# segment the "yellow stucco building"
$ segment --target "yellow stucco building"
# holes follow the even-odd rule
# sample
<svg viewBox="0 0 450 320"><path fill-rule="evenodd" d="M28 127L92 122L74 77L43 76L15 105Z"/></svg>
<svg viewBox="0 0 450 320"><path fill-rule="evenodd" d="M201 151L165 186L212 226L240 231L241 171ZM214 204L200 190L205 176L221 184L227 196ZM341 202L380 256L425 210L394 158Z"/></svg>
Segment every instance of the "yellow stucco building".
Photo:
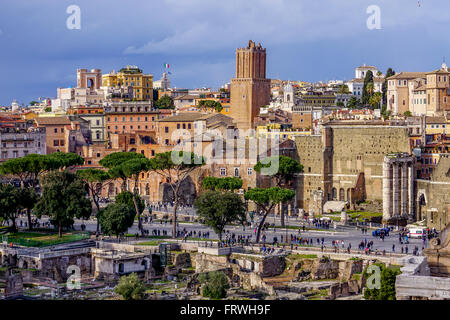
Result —
<svg viewBox="0 0 450 320"><path fill-rule="evenodd" d="M143 71L136 66L128 66L125 68L120 69L117 73L113 71L112 73L106 74L102 76L102 83L103 87L111 87L115 88L122 87L132 87L133 91L133 98L139 101L148 100L152 100L153 96L153 75L149 74L144 74Z"/></svg>

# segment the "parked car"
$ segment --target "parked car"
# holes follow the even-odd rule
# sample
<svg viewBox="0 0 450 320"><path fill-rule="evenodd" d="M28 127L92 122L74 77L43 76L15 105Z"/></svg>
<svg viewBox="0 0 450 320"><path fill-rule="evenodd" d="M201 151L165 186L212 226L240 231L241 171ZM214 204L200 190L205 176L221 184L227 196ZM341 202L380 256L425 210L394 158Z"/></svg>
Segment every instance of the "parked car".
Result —
<svg viewBox="0 0 450 320"><path fill-rule="evenodd" d="M383 234L386 236L390 236L389 235L390 228L381 228L374 230L372 233L372 235L378 237Z"/></svg>
<svg viewBox="0 0 450 320"><path fill-rule="evenodd" d="M407 234L408 238L422 238L425 233L425 229L419 228L413 228L409 229Z"/></svg>

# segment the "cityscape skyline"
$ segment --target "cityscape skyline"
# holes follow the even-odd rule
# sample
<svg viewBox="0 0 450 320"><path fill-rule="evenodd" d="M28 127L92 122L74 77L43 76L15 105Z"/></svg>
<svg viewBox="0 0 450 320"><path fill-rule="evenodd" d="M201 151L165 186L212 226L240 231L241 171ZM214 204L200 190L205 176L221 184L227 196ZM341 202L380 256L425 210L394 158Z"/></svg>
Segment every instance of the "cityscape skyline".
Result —
<svg viewBox="0 0 450 320"><path fill-rule="evenodd" d="M26 104L34 98L56 96L56 88L76 85L75 70L79 68L99 68L105 73L130 65L137 65L147 73L153 74L155 80L160 78L166 63L170 64L172 85L180 88L207 87L217 88L234 78L234 48L250 39L261 43L270 53L267 64L267 78L308 81L351 80L354 68L364 64L377 66L384 73L390 66L396 71L430 71L438 69L450 47L440 39L441 28L450 20L450 16L436 3L421 2L420 8L415 2L402 0L395 3L385 1L350 1L339 5L327 0L316 3L301 1L258 1L258 7L239 1L232 1L228 5L197 0L180 3L173 1L153 2L144 4L130 1L143 9L133 13L133 18L128 20L124 28L116 28L124 8L118 5L112 6L103 1L98 1L95 6L87 1L78 1L81 13L81 30L71 30L66 27L66 21L70 15L65 12L71 1L61 1L56 4L48 0L35 4L17 2L4 4L4 18L0 26L0 42L5 49L0 54L0 65L5 75L1 80L0 105L9 105L13 99ZM379 5L381 12L381 29L369 30L365 24L370 15L365 10L372 4ZM278 23L257 27L262 19ZM416 45L419 39L427 40L428 45ZM27 40L29 50L24 50L23 44ZM323 12L322 7L327 6L333 9ZM431 46L436 49L430 51L426 49Z"/></svg>

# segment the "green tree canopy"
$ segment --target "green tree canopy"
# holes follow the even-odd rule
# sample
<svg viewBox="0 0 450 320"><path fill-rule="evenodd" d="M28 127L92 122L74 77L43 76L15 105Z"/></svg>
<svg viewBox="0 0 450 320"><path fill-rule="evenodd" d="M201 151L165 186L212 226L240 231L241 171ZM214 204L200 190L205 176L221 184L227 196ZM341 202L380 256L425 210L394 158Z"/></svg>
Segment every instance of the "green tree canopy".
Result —
<svg viewBox="0 0 450 320"><path fill-rule="evenodd" d="M128 191L122 191L122 192L115 196L115 203L124 204L128 206L134 211L136 215L141 215L145 208L145 201L141 199L139 195L136 196L136 200L138 207L139 212L136 212L136 207L134 203L134 198L133 193L132 193Z"/></svg>
<svg viewBox="0 0 450 320"><path fill-rule="evenodd" d="M163 153L159 153L150 159L150 169L165 178L169 183L169 185L173 192L174 198L173 216L172 223L173 223L172 230L172 237L176 238L177 234L176 223L177 218L176 214L180 196L180 187L183 182L192 172L206 163L206 159L202 156L196 156L193 152L179 151L170 151Z"/></svg>
<svg viewBox="0 0 450 320"><path fill-rule="evenodd" d="M360 102L355 96L351 96L353 97L350 97L348 104L347 103L348 108L353 109L357 108L360 103Z"/></svg>
<svg viewBox="0 0 450 320"><path fill-rule="evenodd" d="M383 104L386 105L387 103L387 92L388 86L387 81L388 81L387 79L392 76L395 75L395 70L394 72L392 68L388 68L385 77L385 79L382 86Z"/></svg>
<svg viewBox="0 0 450 320"><path fill-rule="evenodd" d="M267 216L274 207L278 204L287 202L293 199L295 195L295 191L288 189L284 189L277 187L273 187L269 188L255 188L248 190L244 195L245 200L251 200L263 210L263 215L257 230L256 243L259 242L261 230Z"/></svg>
<svg viewBox="0 0 450 320"><path fill-rule="evenodd" d="M144 298L145 292L145 287L143 282L139 278L136 273L132 273L129 275L121 277L118 284L115 289L115 292L122 296L124 300L140 300Z"/></svg>
<svg viewBox="0 0 450 320"><path fill-rule="evenodd" d="M234 193L230 192L209 191L200 195L199 199L196 199L194 205L202 223L212 228L218 235L221 241L223 231L226 225L235 222L244 223L246 220L245 206L240 196Z"/></svg>
<svg viewBox="0 0 450 320"><path fill-rule="evenodd" d="M212 272L200 274L198 277L199 282L202 283L202 293L203 297L208 297L214 299L224 299L227 295L227 291L230 287L228 279L226 275L221 271L212 271Z"/></svg>
<svg viewBox="0 0 450 320"><path fill-rule="evenodd" d="M217 111L218 112L222 111L223 108L220 102L219 101L209 100L200 100L198 103L198 108L204 108L213 109Z"/></svg>
<svg viewBox="0 0 450 320"><path fill-rule="evenodd" d="M0 167L0 174L7 175L11 175L18 178L22 182L23 186L30 186L26 184L29 184L32 186L38 182L38 179L41 174L49 170L59 169L61 167L61 163L58 159L53 156L49 155L30 154L24 157L10 159L4 162Z"/></svg>
<svg viewBox="0 0 450 320"><path fill-rule="evenodd" d="M269 170L269 175L273 177L275 181L276 186L280 186L285 185L294 179L294 174L299 173L303 171L303 166L297 161L289 157L285 156L272 156L265 159L264 164L262 161L258 161L254 168L255 171L261 174L264 173L263 169L276 168L278 169L274 170ZM278 161L278 167L276 164Z"/></svg>
<svg viewBox="0 0 450 320"><path fill-rule="evenodd" d="M96 208L97 216L100 211L100 204L99 199L100 201L101 194L103 187L111 178L109 173L103 170L94 168L89 168L85 169L77 170L76 175L80 177L88 188L91 199ZM97 218L97 233L99 230L99 221Z"/></svg>
<svg viewBox="0 0 450 320"><path fill-rule="evenodd" d="M12 224L12 232L17 232L15 221L17 219L20 207L20 200L19 189L9 184L0 185L0 217L4 220L11 220Z"/></svg>
<svg viewBox="0 0 450 320"><path fill-rule="evenodd" d="M222 177L224 178L216 177L205 177L202 181L202 187L207 190L227 190L231 191L236 190L242 188L243 183L242 179L241 179L237 177Z"/></svg>
<svg viewBox="0 0 450 320"><path fill-rule="evenodd" d="M84 164L84 158L74 153L70 153L56 152L46 156L50 161L48 165L51 166L56 166L52 168L47 168L50 169L54 169L52 170L68 168L73 166L82 165Z"/></svg>
<svg viewBox="0 0 450 320"><path fill-rule="evenodd" d="M112 179L118 179L122 180L122 191L126 190L126 182L129 177L130 179L130 173L129 169L133 166L124 165L129 162L128 161L140 159L146 159L144 155L140 153L132 152L117 152L109 154L99 161L99 164L104 167L109 169L108 173Z"/></svg>
<svg viewBox="0 0 450 320"><path fill-rule="evenodd" d="M84 186L84 182L74 173L65 170L51 172L41 178L42 194L41 198L35 207L35 213L39 218L43 215L49 215L53 224L58 226L59 235L61 238L63 227L68 227L74 224L74 218L87 218L90 216L92 207L90 201L86 196Z"/></svg>
<svg viewBox="0 0 450 320"><path fill-rule="evenodd" d="M117 152L109 154L99 161L100 165L101 165L106 168L110 169L119 165L126 161L138 158L145 158L144 154L133 152Z"/></svg>
<svg viewBox="0 0 450 320"><path fill-rule="evenodd" d="M364 105L368 105L370 97L373 92L373 74L371 70L367 71L364 81L362 97L362 102Z"/></svg>
<svg viewBox="0 0 450 320"><path fill-rule="evenodd" d="M338 93L341 94L346 94L350 93L348 86L345 84L343 84L339 86Z"/></svg>
<svg viewBox="0 0 450 320"><path fill-rule="evenodd" d="M109 235L116 235L118 238L120 234L125 232L133 225L136 214L134 208L126 204L122 203L111 203L106 208L101 210L99 214L99 219L102 230L103 233Z"/></svg>
<svg viewBox="0 0 450 320"><path fill-rule="evenodd" d="M174 102L172 98L171 97L167 95L163 95L162 97L158 99L155 103L155 107L158 109L174 109Z"/></svg>
<svg viewBox="0 0 450 320"><path fill-rule="evenodd" d="M258 161L256 165L254 166L254 170L259 173L264 173L263 169L264 170L270 170L269 174L273 179L276 186L281 187L290 187L295 178L295 174L303 171L303 166L297 161L292 158L285 156L280 156L272 156L265 159L264 164L262 161ZM281 214L281 225L284 226L285 224L284 214ZM276 170L268 169L272 167L277 169Z"/></svg>
<svg viewBox="0 0 450 320"><path fill-rule="evenodd" d="M378 108L382 99L382 93L378 92L376 92L369 98L369 102L370 106L374 109Z"/></svg>

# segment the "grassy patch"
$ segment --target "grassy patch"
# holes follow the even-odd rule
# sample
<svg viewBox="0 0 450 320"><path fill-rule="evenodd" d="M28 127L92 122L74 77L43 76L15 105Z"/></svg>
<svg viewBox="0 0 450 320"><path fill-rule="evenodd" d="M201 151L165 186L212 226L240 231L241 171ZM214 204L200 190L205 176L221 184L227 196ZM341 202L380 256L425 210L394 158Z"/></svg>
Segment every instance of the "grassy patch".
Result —
<svg viewBox="0 0 450 320"><path fill-rule="evenodd" d="M351 280L354 280L359 281L361 278L361 273L354 273L351 278Z"/></svg>
<svg viewBox="0 0 450 320"><path fill-rule="evenodd" d="M355 211L347 211L348 216L353 219L357 219L360 222L365 221L369 221L373 218L380 217L382 217L382 213L374 212Z"/></svg>
<svg viewBox="0 0 450 320"><path fill-rule="evenodd" d="M58 234L53 232L49 233L25 232L20 232L13 234L7 234L7 243L12 242L19 245L31 247L41 247L83 240L89 238L89 233L78 233L74 232L70 233L64 233L60 239Z"/></svg>
<svg viewBox="0 0 450 320"><path fill-rule="evenodd" d="M137 243L137 245L146 246L157 246L162 242L164 241L153 240L155 241L149 241Z"/></svg>
<svg viewBox="0 0 450 320"><path fill-rule="evenodd" d="M357 257L353 257L348 260L357 261L363 260L361 258Z"/></svg>
<svg viewBox="0 0 450 320"><path fill-rule="evenodd" d="M395 265L391 264L390 267L390 269L396 271L400 272L400 269L403 267L399 265Z"/></svg>
<svg viewBox="0 0 450 320"><path fill-rule="evenodd" d="M321 300L322 297L324 297L328 296L328 291L327 289L324 289L320 290L315 290L311 291L310 296L309 294L308 300Z"/></svg>
<svg viewBox="0 0 450 320"><path fill-rule="evenodd" d="M291 254L287 257L290 259L295 259L293 260L302 259L313 259L317 258L317 255L315 254Z"/></svg>

